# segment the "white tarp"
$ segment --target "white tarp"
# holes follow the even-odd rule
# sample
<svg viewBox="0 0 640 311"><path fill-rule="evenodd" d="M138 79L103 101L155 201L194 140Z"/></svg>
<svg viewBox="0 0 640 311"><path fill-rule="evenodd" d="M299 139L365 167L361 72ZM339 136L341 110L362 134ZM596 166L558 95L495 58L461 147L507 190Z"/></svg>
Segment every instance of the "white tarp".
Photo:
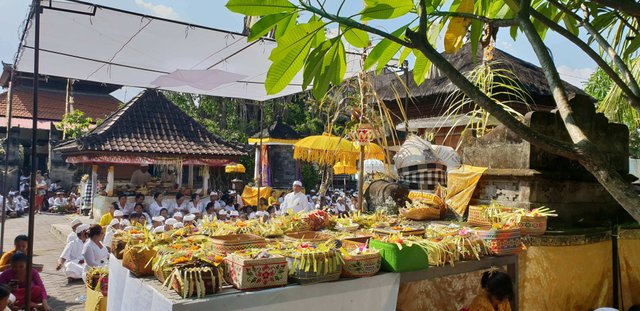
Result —
<svg viewBox="0 0 640 311"><path fill-rule="evenodd" d="M159 89L224 97L241 98L260 101L301 92L302 74L297 75L283 91L275 95L266 95L264 83L271 62L268 57L276 42L265 39L250 43L241 34L152 17L73 0L43 0L40 32L40 74L143 88ZM35 35L33 17L29 24L16 66L16 71L33 73L33 64ZM347 57L347 78L355 75L360 69L360 55L349 53ZM203 74L203 70L212 71L212 74Z"/></svg>

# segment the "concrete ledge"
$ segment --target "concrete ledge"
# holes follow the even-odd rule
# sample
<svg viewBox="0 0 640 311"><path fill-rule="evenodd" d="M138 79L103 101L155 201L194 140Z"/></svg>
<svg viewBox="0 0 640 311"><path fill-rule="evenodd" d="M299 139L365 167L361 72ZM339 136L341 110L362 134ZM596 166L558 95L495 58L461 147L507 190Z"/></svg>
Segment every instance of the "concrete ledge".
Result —
<svg viewBox="0 0 640 311"><path fill-rule="evenodd" d="M63 243L66 243L67 236L72 230L69 224L73 218L78 218L83 222L81 223L86 223L90 224L95 223L88 217L84 216L72 215L68 215L64 218L68 221L66 223L58 224L50 224L50 233Z"/></svg>

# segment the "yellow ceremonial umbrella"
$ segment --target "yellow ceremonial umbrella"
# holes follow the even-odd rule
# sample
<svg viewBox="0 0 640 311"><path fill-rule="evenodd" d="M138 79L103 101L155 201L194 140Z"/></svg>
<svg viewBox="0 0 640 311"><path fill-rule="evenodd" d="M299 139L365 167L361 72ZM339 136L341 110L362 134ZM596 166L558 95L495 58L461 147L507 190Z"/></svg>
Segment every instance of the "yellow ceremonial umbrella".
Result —
<svg viewBox="0 0 640 311"><path fill-rule="evenodd" d="M339 175L352 175L357 173L357 169L355 165L350 164L343 162L338 162L333 166L334 172L334 174Z"/></svg>
<svg viewBox="0 0 640 311"><path fill-rule="evenodd" d="M246 172L246 168L242 164L238 163L239 164L234 164L225 166L225 173L244 173Z"/></svg>
<svg viewBox="0 0 640 311"><path fill-rule="evenodd" d="M300 140L294 144L294 159L308 162L317 163L323 165L333 165L339 162L350 163L355 163L358 158L358 151L354 146L351 141L341 137L331 135L327 133L323 133L323 135L316 135L307 137Z"/></svg>
<svg viewBox="0 0 640 311"><path fill-rule="evenodd" d="M385 158L385 152L383 148L381 146L374 143L368 143L370 144L364 146L364 158L365 160L374 159L379 160L384 162ZM357 153L357 147L353 146L355 147Z"/></svg>

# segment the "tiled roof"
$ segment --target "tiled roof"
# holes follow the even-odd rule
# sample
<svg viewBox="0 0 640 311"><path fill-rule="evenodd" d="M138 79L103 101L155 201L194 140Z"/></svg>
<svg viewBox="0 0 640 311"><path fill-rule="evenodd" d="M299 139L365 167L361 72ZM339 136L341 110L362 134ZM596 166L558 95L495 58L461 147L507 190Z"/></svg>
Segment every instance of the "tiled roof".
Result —
<svg viewBox="0 0 640 311"><path fill-rule="evenodd" d="M85 115L95 119L106 117L117 109L120 102L115 98L109 95L95 94L74 94L74 108L82 111ZM54 121L61 121L65 110L65 92L54 90L40 89L39 93L38 112L38 119ZM33 106L33 93L31 88L25 88L21 87L13 89L12 96L13 100L12 105L12 116L19 118L32 118ZM0 116L5 116L7 107L7 93L5 92L0 95Z"/></svg>
<svg viewBox="0 0 640 311"><path fill-rule="evenodd" d="M241 156L245 154L240 148L222 140L208 131L201 125L177 107L162 94L155 91L148 90L143 92L123 107L115 112L89 133L76 140L61 143L56 149L64 154L72 154L98 152L193 156L204 157L218 157Z"/></svg>

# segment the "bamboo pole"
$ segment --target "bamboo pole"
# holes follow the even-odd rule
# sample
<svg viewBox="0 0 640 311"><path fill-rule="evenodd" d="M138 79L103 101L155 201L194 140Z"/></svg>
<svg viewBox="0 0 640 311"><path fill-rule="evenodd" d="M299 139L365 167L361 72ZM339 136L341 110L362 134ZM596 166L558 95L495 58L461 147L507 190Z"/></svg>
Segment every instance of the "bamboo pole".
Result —
<svg viewBox="0 0 640 311"><path fill-rule="evenodd" d="M360 212L364 212L363 205L363 197L364 175L364 164L365 146L361 144L360 147L359 166L358 193L358 209Z"/></svg>

